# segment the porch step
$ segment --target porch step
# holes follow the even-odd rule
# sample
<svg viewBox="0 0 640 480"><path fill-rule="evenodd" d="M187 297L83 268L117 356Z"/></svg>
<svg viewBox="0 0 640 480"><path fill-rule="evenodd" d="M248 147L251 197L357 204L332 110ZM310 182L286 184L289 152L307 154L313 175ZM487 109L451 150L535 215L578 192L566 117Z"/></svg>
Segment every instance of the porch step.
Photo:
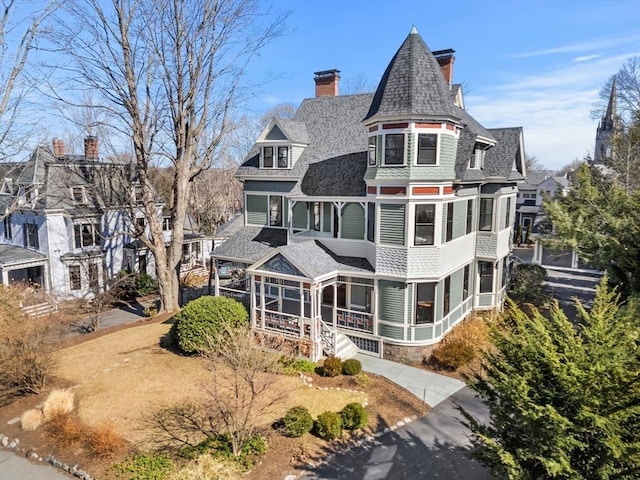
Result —
<svg viewBox="0 0 640 480"><path fill-rule="evenodd" d="M32 317L38 317L48 315L55 312L56 308L49 303L45 302L43 303L27 306L22 307L22 310L25 315Z"/></svg>
<svg viewBox="0 0 640 480"><path fill-rule="evenodd" d="M338 357L343 361L347 359L355 357L358 352L358 348L347 336L340 332L336 331L337 344L336 349L335 356Z"/></svg>

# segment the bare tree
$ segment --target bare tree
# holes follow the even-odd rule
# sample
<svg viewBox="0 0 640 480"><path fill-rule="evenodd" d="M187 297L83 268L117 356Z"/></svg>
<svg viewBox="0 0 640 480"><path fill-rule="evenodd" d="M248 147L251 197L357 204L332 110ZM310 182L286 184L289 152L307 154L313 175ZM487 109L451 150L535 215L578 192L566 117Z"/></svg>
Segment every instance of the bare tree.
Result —
<svg viewBox="0 0 640 480"><path fill-rule="evenodd" d="M137 205L146 219L146 227L135 231L138 238L154 255L160 290L160 311L173 311L179 308L179 266L184 235L183 228L193 180L214 162L217 148L228 129L228 119L241 97L240 80L249 59L263 46L281 33L284 18L269 16L258 0L227 0L223 2L210 0L76 0L71 2L64 18L60 19L53 39L70 57L69 74L78 91L90 90L101 97L101 107L118 121L110 126L127 138L133 151L135 180L138 186ZM159 164L172 167L172 198L169 207L172 236L166 244L150 175L151 167Z"/></svg>
<svg viewBox="0 0 640 480"><path fill-rule="evenodd" d="M526 172L529 173L540 173L546 170L544 166L540 162L535 155L525 154Z"/></svg>

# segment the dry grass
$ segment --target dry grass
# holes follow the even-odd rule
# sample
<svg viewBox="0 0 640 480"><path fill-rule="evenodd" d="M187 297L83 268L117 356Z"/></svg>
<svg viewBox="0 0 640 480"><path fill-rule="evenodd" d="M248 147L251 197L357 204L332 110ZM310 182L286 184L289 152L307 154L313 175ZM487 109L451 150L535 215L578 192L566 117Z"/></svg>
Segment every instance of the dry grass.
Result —
<svg viewBox="0 0 640 480"><path fill-rule="evenodd" d="M57 389L51 391L44 403L43 410L44 421L46 422L50 420L55 416L68 414L72 412L74 408L74 393L68 389Z"/></svg>
<svg viewBox="0 0 640 480"><path fill-rule="evenodd" d="M241 473L236 465L222 459L216 458L208 454L200 456L194 461L179 470L175 474L171 476L171 480L237 480L241 478Z"/></svg>
<svg viewBox="0 0 640 480"><path fill-rule="evenodd" d="M100 458L111 458L125 449L126 445L125 439L120 435L112 424L107 422L104 422L89 428L85 441L87 448L91 455Z"/></svg>
<svg viewBox="0 0 640 480"><path fill-rule="evenodd" d="M86 427L79 419L68 414L59 414L52 417L48 422L47 429L49 435L57 445L65 447L78 445L83 442L86 432Z"/></svg>
<svg viewBox="0 0 640 480"><path fill-rule="evenodd" d="M40 409L34 408L35 409L30 409L24 412L21 417L21 426L22 430L29 431L34 431L38 428L43 424L43 414Z"/></svg>
<svg viewBox="0 0 640 480"><path fill-rule="evenodd" d="M455 327L435 349L432 354L431 361L442 367L455 370L465 367L472 367L477 365L483 352L490 348L489 329L486 316L481 315L473 315Z"/></svg>

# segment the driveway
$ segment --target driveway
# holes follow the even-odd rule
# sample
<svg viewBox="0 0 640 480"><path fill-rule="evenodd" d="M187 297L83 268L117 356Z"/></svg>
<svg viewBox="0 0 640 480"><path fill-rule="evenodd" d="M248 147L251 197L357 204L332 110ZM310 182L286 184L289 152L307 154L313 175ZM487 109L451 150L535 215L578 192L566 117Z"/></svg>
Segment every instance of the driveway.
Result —
<svg viewBox="0 0 640 480"><path fill-rule="evenodd" d="M579 300L588 311L592 306L596 288L599 283L601 278L601 274L576 270L564 270L547 268L547 278L545 285L552 298L558 301L569 320L576 322L577 310L575 306L575 299Z"/></svg>
<svg viewBox="0 0 640 480"><path fill-rule="evenodd" d="M468 387L464 387L445 400L439 403L428 415L405 426L382 436L367 446L355 448L333 455L328 463L315 468L305 476L299 477L305 480L412 480L420 479L475 480L488 480L493 478L483 466L468 456L469 439L468 430L462 423L462 417L455 405L460 405L482 423L488 423L488 409Z"/></svg>

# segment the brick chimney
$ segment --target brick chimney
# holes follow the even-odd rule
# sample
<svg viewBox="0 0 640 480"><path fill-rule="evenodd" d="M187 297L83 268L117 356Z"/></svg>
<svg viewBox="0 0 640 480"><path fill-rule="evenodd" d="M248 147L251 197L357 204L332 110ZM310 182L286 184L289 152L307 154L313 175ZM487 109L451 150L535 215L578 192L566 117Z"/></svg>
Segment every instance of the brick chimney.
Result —
<svg viewBox="0 0 640 480"><path fill-rule="evenodd" d="M445 78L450 85L452 83L453 73L453 65L455 58L454 56L455 50L451 49L444 50L434 51L432 53L437 60L440 66L442 72Z"/></svg>
<svg viewBox="0 0 640 480"><path fill-rule="evenodd" d="M340 71L335 69L331 70L314 72L315 78L314 78L316 86L316 97L327 96L338 96L338 90L340 75L339 76Z"/></svg>
<svg viewBox="0 0 640 480"><path fill-rule="evenodd" d="M53 153L54 157L59 158L63 157L65 154L65 146L64 141L56 138L55 137L52 141Z"/></svg>
<svg viewBox="0 0 640 480"><path fill-rule="evenodd" d="M98 141L97 137L93 136L88 136L84 138L85 160L98 160Z"/></svg>

